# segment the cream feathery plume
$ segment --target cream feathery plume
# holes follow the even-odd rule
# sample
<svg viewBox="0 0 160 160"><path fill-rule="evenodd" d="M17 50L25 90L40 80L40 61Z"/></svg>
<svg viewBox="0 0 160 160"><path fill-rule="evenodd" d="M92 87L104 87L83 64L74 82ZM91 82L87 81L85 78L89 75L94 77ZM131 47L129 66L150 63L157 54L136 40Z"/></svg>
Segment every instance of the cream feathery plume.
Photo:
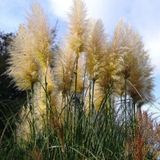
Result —
<svg viewBox="0 0 160 160"><path fill-rule="evenodd" d="M119 74L121 70L120 59L119 61L119 56L116 56L118 55L114 53L108 48L107 50L106 48L106 52L105 55L103 59L103 64L104 64L102 69L101 70L99 75L99 79L97 80L97 84L98 83L100 88L104 95L105 94L106 94L111 91L113 94L113 92L115 93L117 89L116 86L117 88L117 83L120 79L120 78Z"/></svg>
<svg viewBox="0 0 160 160"><path fill-rule="evenodd" d="M30 39L32 43L32 51L35 61L39 66L41 70L46 70L46 68L50 65L51 59L51 51L52 39L54 38L50 28L47 22L47 20L42 8L41 7L38 3L34 3L36 4L33 4L30 12L27 17L27 27L31 35Z"/></svg>
<svg viewBox="0 0 160 160"><path fill-rule="evenodd" d="M104 54L106 50L107 41L106 38L106 34L104 32L104 28L101 20L97 20L97 21L92 23L90 29L91 27L91 29L88 36L87 51L87 69L89 76L90 79L93 80L94 80L98 79L99 75L99 73L104 64L103 65Z"/></svg>
<svg viewBox="0 0 160 160"><path fill-rule="evenodd" d="M31 89L32 86L35 81L37 81L38 77L37 72L38 68L34 61L34 57L33 59L32 54L31 49L32 51L30 40L30 36L25 26L23 25L21 25L15 38L12 43L10 50L10 57L8 62L10 66L7 71L8 75L12 77L15 84L18 88L20 90L26 90Z"/></svg>
<svg viewBox="0 0 160 160"><path fill-rule="evenodd" d="M74 52L67 46L64 47L61 48L63 49L60 49L58 53L56 58L55 73L56 81L58 88L59 91L61 91L63 96L69 94L69 93L71 90L72 84L73 86L74 69L76 55L72 53Z"/></svg>
<svg viewBox="0 0 160 160"><path fill-rule="evenodd" d="M150 63L150 59L148 53L145 51L143 43L141 39L141 38L137 32L133 30L131 26L126 24L122 19L117 25L114 35L112 43L113 50L118 54L119 54L122 60L122 77L127 80L127 94L131 96L133 99L135 103L139 101L144 101L142 102L150 101L152 98L153 82L153 68ZM122 88L121 86L122 90L124 90L123 86Z"/></svg>
<svg viewBox="0 0 160 160"><path fill-rule="evenodd" d="M69 46L73 51L79 58L79 54L84 51L85 47L86 35L87 22L86 15L85 3L84 5L83 0L74 0L73 3L73 7L71 8L71 12L69 14L69 27L68 42L70 46Z"/></svg>
<svg viewBox="0 0 160 160"><path fill-rule="evenodd" d="M58 90L60 90L61 91L63 96L69 94L69 92L73 92L74 90L74 86L75 66L76 56L77 55L73 54L73 50L69 48L70 47L66 45L62 50L61 48L56 59L56 63L55 72L56 82L58 86ZM78 72L77 85L77 93L81 93L83 89L83 81L85 69L85 55L86 54L82 53L79 58L78 69L77 74Z"/></svg>
<svg viewBox="0 0 160 160"><path fill-rule="evenodd" d="M48 25L43 11L39 4L36 3L32 5L31 11L28 15L26 25L21 26L11 48L11 55L9 61L10 66L8 70L8 74L12 77L18 87L22 90L33 89L33 93L31 101L32 105L32 115L28 116L28 118L31 122L31 118L35 118L35 127L37 133L42 130L47 122L46 121L48 118L47 112L50 112L49 107L51 105L50 98L55 89L51 67L52 57L51 55L52 51L51 49L52 45L52 38L51 30ZM58 106L53 106L56 107Z"/></svg>

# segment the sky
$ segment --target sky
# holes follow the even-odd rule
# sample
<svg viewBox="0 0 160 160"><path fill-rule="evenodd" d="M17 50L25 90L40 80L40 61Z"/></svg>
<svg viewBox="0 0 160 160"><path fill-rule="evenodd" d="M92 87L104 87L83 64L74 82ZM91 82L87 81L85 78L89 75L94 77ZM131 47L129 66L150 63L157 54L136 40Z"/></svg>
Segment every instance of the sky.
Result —
<svg viewBox="0 0 160 160"><path fill-rule="evenodd" d="M128 23L137 31L138 31L141 36L145 46L145 48L148 52L151 58L151 62L155 69L154 72L155 81L155 85L154 94L156 99L153 105L156 108L160 107L160 61L160 4L160 0L83 0L86 4L87 11L88 17L99 19L102 19L105 27L106 32L109 37L113 35L114 28L118 21L122 18ZM26 13L29 9L33 0L0 0L0 31L9 32L17 32L19 24L24 23L26 17ZM59 41L61 41L62 36L67 30L66 26L67 18L67 14L70 9L73 0L36 0L41 4L44 9L47 16L50 24L54 26L58 22L57 30L59 38ZM160 114L160 110L158 110Z"/></svg>

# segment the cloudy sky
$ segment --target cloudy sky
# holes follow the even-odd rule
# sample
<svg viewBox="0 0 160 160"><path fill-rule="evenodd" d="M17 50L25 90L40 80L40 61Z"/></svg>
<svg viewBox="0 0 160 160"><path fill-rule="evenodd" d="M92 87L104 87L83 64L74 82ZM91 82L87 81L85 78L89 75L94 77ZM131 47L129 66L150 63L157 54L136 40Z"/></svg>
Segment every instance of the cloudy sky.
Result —
<svg viewBox="0 0 160 160"><path fill-rule="evenodd" d="M98 18L102 19L104 23L106 31L110 37L113 33L114 28L119 19L123 17L127 23L131 24L134 28L134 29L138 31L142 37L145 47L148 51L150 55L153 64L155 68L154 77L155 75L155 88L154 92L157 99L160 97L160 37L160 0L84 0L87 8L89 17ZM0 0L0 31L9 32L16 32L19 24L25 22L26 13L30 6L33 0ZM72 3L72 0L37 0L41 4L45 11L51 25L55 25L56 21L58 21L58 32L59 38L66 30L66 23L67 13ZM155 104L158 108L159 106L160 99Z"/></svg>

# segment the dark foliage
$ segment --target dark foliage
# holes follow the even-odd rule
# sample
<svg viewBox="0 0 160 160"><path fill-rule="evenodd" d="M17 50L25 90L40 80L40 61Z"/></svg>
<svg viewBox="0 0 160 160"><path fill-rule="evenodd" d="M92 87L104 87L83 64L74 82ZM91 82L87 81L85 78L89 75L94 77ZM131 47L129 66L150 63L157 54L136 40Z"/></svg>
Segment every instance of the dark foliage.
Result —
<svg viewBox="0 0 160 160"><path fill-rule="evenodd" d="M12 129L12 132L15 127L14 123L16 122L14 120L22 104L25 100L25 92L21 92L19 91L15 88L13 83L11 83L11 79L5 74L7 67L8 67L7 60L9 56L9 47L11 43L13 38L14 38L14 34L12 33L6 33L0 32L0 134L2 134L2 130L4 132L3 135L8 136L6 135L10 136L11 135L11 131ZM5 127L5 131L4 129Z"/></svg>

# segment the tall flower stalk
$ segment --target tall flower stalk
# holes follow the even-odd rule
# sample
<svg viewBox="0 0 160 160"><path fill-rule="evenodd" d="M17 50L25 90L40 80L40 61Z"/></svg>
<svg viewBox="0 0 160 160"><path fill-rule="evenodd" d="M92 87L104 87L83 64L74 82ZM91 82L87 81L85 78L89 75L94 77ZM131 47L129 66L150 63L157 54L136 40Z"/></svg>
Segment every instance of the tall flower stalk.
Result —
<svg viewBox="0 0 160 160"><path fill-rule="evenodd" d="M43 11L39 4L35 3L32 7L27 17L27 23L20 26L19 30L16 37L13 42L12 47L10 51L10 57L9 62L10 66L8 70L8 75L12 77L14 81L16 86L21 90L33 90L32 100L32 105L31 107L34 119L34 124L37 132L43 129L45 125L48 125L50 120L48 119L53 111L57 111L58 115L58 110L56 104L51 104L54 106L50 106L51 96L55 92L54 85L53 77L51 66L52 58L53 54L51 49L53 42L53 35L49 26L47 23L47 20ZM23 129L23 123L22 126Z"/></svg>
<svg viewBox="0 0 160 160"><path fill-rule="evenodd" d="M81 53L85 51L86 32L86 28L87 24L86 14L85 5L82 0L74 0L73 3L73 7L72 5L71 12L69 14L69 27L68 40L69 46L74 54L76 55L75 60L74 75L75 73L75 98L77 95L77 84L79 76L78 73L78 69L79 57Z"/></svg>
<svg viewBox="0 0 160 160"><path fill-rule="evenodd" d="M125 116L125 120L126 122L129 118L129 108L127 108L131 106L128 105L127 98L132 100L132 114L134 123L136 123L136 110L139 116L138 119L141 119L141 109L142 105L148 102L152 101L153 79L152 75L153 69L150 63L149 59L150 59L148 54L144 48L144 46L140 37L138 33L132 29L132 27L128 25L121 20L117 25L112 43L112 45L116 53L121 57L122 61L122 66L121 75L124 80L124 87L121 87L122 91L121 92L123 96L124 94ZM141 136L139 131L136 133L136 127L133 128L134 136L135 134L140 138ZM141 157L140 154L137 155ZM140 120L139 123L141 122ZM139 135L136 134L138 133ZM140 153L141 151L138 152Z"/></svg>
<svg viewBox="0 0 160 160"><path fill-rule="evenodd" d="M87 52L86 58L87 56L86 68L87 66L87 72L89 77L90 83L90 89L89 91L92 98L90 99L89 97L89 110L93 110L94 106L94 96L95 84L103 67L104 63L103 61L104 59L104 55L107 43L106 42L106 34L105 36L103 25L101 21L99 20L95 22L93 22L90 26L90 31L88 35L88 40L86 52Z"/></svg>

